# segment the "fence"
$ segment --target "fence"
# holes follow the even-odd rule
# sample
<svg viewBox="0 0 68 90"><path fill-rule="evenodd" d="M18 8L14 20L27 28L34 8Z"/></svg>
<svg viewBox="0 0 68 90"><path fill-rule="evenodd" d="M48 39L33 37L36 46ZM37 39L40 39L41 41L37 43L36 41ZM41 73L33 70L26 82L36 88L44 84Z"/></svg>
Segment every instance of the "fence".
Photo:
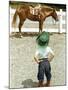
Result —
<svg viewBox="0 0 68 90"><path fill-rule="evenodd" d="M62 11L62 9L59 10L61 11L57 11L58 16L59 20L60 21L56 22L51 18L53 17L48 17L45 21L43 27L43 31L54 32L65 33L66 31L66 12ZM39 23L37 22L31 21L27 19L24 24L23 27L22 29L21 27L22 32L38 32L39 30ZM11 32L15 32L19 31L18 28L14 29L16 28L12 28L11 24L13 16L15 12L15 10L10 8L10 34ZM19 23L19 20L18 21ZM18 24L17 25L18 27Z"/></svg>
<svg viewBox="0 0 68 90"><path fill-rule="evenodd" d="M57 13L59 17L59 31L60 33L65 32L66 32L66 12L63 12L61 8L59 13L58 11ZM65 24L65 28L63 30L63 24ZM63 16L65 16L65 19L63 19Z"/></svg>

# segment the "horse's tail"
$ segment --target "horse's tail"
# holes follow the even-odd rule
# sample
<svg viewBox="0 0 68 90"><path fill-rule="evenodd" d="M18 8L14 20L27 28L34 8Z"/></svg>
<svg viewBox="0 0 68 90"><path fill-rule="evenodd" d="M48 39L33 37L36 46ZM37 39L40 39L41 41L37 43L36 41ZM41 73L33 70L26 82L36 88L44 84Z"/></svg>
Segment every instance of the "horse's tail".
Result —
<svg viewBox="0 0 68 90"><path fill-rule="evenodd" d="M12 27L16 27L16 23L17 17L17 11L15 11L15 13L13 17L12 23Z"/></svg>

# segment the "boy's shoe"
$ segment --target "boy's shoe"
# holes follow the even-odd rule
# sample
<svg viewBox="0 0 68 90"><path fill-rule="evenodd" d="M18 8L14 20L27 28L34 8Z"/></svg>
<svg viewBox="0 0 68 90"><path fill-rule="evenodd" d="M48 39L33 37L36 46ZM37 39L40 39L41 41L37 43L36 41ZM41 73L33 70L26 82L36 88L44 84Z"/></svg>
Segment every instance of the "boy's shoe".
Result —
<svg viewBox="0 0 68 90"><path fill-rule="evenodd" d="M44 85L43 86L43 81L39 81L38 86L39 87L43 87Z"/></svg>
<svg viewBox="0 0 68 90"><path fill-rule="evenodd" d="M44 83L44 87L50 87L50 81L46 81L48 82L45 84Z"/></svg>

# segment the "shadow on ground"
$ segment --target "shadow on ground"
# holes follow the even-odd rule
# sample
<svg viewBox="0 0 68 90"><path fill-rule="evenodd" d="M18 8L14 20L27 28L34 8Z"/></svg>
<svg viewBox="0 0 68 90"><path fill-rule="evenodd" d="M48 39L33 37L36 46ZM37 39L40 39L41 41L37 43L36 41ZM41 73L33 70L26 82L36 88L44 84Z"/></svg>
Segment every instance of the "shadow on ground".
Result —
<svg viewBox="0 0 68 90"><path fill-rule="evenodd" d="M32 37L40 35L39 34L39 32L21 32L21 34L18 32L12 32L10 35L11 39L13 37L17 38L26 37L30 37L28 36ZM50 35L53 35L53 33L50 33Z"/></svg>
<svg viewBox="0 0 68 90"><path fill-rule="evenodd" d="M19 32L12 32L10 36L10 37L21 38L21 35L23 37L24 37L28 36L26 37L30 36L33 37L31 36L36 36L40 33L34 32L22 32L20 37L20 35Z"/></svg>
<svg viewBox="0 0 68 90"><path fill-rule="evenodd" d="M22 82L23 88L30 88L37 87L37 85L38 83L33 81L32 79L27 79L23 81Z"/></svg>

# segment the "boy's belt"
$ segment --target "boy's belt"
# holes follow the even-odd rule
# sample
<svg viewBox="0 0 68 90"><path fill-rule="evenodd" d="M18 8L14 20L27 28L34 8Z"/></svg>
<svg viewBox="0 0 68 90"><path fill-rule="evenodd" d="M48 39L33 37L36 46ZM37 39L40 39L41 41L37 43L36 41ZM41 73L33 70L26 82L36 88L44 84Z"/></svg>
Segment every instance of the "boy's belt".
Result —
<svg viewBox="0 0 68 90"><path fill-rule="evenodd" d="M44 60L49 58L42 58L38 60Z"/></svg>

